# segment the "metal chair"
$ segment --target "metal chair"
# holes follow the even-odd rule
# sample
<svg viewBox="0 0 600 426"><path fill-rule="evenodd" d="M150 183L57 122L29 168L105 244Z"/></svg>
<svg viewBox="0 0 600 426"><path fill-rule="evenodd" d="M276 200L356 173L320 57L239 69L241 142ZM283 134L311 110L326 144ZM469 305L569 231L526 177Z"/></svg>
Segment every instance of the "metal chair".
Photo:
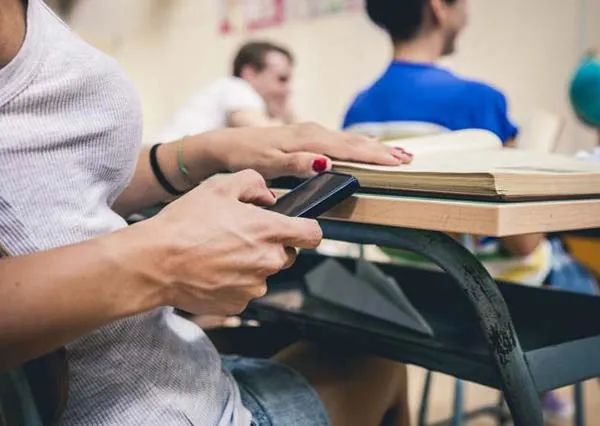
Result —
<svg viewBox="0 0 600 426"><path fill-rule="evenodd" d="M543 422L539 396L550 390L600 375L600 320L595 320L600 309L600 298L558 291L495 282L479 262L461 245L442 233L322 220L325 237L361 244L372 244L409 250L426 256L445 270L446 274L382 264L380 268L399 282L404 292L434 330L434 338L423 336L382 321L311 297L305 291L304 274L324 260L318 256L301 256L293 268L278 275L270 281L270 295L291 289L302 292L301 302L296 306L279 305L269 295L252 303L244 316L266 323L281 323L293 328L305 338L329 344L363 350L501 390L516 426L541 426ZM340 260L349 270L355 266L353 260ZM456 405L461 402L459 392Z"/></svg>
<svg viewBox="0 0 600 426"><path fill-rule="evenodd" d="M427 420L429 401L433 371L427 371L424 384L418 419L418 426L462 426L465 422L481 416L487 416L492 418L497 421L498 426L505 426L511 421L511 417L506 408L505 402L501 392L497 404L489 406L482 407L472 411L464 412L463 398L464 392L464 385L462 380L456 379L455 384L453 408L451 417L447 419L430 424ZM579 382L573 386L574 391L573 396L575 408L574 423L575 426L585 426L585 407L583 387L583 383Z"/></svg>

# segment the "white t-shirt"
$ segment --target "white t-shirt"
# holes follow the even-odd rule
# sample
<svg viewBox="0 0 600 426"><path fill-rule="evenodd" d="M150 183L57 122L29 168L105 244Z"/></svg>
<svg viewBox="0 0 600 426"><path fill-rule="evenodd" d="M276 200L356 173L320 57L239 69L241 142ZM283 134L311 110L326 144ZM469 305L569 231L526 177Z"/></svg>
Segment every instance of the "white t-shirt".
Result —
<svg viewBox="0 0 600 426"><path fill-rule="evenodd" d="M235 111L251 109L266 111L266 106L264 100L251 86L248 82L240 78L231 76L222 78L196 93L184 107L178 111L171 121L156 138L156 142L174 141L188 135L225 128L227 124L228 114Z"/></svg>

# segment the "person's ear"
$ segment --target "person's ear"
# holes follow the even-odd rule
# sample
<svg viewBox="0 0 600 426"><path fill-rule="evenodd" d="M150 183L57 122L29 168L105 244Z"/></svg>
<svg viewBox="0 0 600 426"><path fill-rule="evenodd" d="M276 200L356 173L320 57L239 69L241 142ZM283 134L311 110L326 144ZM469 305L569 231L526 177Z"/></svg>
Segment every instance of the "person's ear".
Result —
<svg viewBox="0 0 600 426"><path fill-rule="evenodd" d="M241 78L250 81L254 80L258 72L257 71L253 66L249 65L245 65L242 69L240 75Z"/></svg>
<svg viewBox="0 0 600 426"><path fill-rule="evenodd" d="M450 18L450 8L446 0L431 0L429 1L431 15L433 22L437 25L442 25L447 22Z"/></svg>

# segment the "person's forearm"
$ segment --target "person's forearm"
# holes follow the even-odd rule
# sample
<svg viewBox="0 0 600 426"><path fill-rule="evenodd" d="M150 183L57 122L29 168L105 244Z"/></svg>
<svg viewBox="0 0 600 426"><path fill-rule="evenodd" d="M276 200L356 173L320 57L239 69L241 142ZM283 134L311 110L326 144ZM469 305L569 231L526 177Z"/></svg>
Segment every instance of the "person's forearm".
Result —
<svg viewBox="0 0 600 426"><path fill-rule="evenodd" d="M258 110L242 110L229 113L228 120L228 127L266 127L278 125L284 125L283 121L274 119L266 115L264 111Z"/></svg>
<svg viewBox="0 0 600 426"><path fill-rule="evenodd" d="M504 248L507 251L512 255L517 256L527 256L533 253L545 237L545 234L541 233L537 234L532 234L504 237L501 241Z"/></svg>
<svg viewBox="0 0 600 426"><path fill-rule="evenodd" d="M36 254L0 260L0 371L6 370L51 351L90 331L115 320L160 306L166 298L161 285L148 273L139 273L142 260L148 263L148 256L157 256L157 262L160 254L149 252L147 244L139 238L140 232L135 239L131 234L132 227L109 236L83 243Z"/></svg>
<svg viewBox="0 0 600 426"><path fill-rule="evenodd" d="M171 185L179 191L187 190L213 174L221 172L234 172L246 169L255 169L267 180L283 176L312 177L315 173L330 169L332 164L329 158L335 158L348 161L361 161L384 165L397 165L412 161L410 155L361 136L329 131L314 123L306 123L287 126L230 128L186 137L183 144L183 162L189 172L188 183L178 166L178 142L164 144L158 150L158 162L163 173ZM130 184L111 207L121 215L125 216L161 202L175 198L163 189L152 172L149 161L148 147L140 155L136 171Z"/></svg>
<svg viewBox="0 0 600 426"><path fill-rule="evenodd" d="M295 114L292 110L288 110L284 115L280 117L280 119L284 124L288 125L296 123L299 121Z"/></svg>
<svg viewBox="0 0 600 426"><path fill-rule="evenodd" d="M134 175L128 186L114 203L113 209L121 215L126 216L142 209L176 198L164 190L154 175L150 165L149 155L150 147L144 147L140 153ZM214 144L222 143L223 138L227 138L227 129L214 132L210 132L185 138L183 148L184 163L189 172L189 179L196 184L216 173L226 171L221 159L214 154ZM167 179L177 190L184 191L191 189L190 185L184 178L178 166L178 147L180 140L169 143L165 143L158 148L157 159L161 170Z"/></svg>

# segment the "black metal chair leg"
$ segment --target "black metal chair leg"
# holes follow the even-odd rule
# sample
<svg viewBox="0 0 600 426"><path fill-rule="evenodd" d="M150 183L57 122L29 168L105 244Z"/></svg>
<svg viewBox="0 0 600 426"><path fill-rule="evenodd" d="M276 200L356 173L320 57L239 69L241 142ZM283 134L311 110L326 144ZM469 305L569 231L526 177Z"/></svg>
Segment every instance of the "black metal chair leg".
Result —
<svg viewBox="0 0 600 426"><path fill-rule="evenodd" d="M429 403L430 392L432 377L432 372L428 370L426 374L423 390L420 407L418 421L418 426L427 426L427 422Z"/></svg>
<svg viewBox="0 0 600 426"><path fill-rule="evenodd" d="M585 426L585 414L584 391L584 387L582 382L577 382L574 386L575 417L574 422L576 426Z"/></svg>
<svg viewBox="0 0 600 426"><path fill-rule="evenodd" d="M499 395L497 406L498 414L497 418L498 422L498 426L505 426L509 424L511 420L511 419L510 415L506 412L505 405L505 400L504 396L501 392Z"/></svg>
<svg viewBox="0 0 600 426"><path fill-rule="evenodd" d="M543 426L543 421L539 398L505 302L493 279L477 259L461 245L443 233L391 227L323 220L321 224L326 238L361 244L375 244L386 247L404 249L423 255L432 261L448 273L463 292L477 313L478 319L502 382L503 391L516 426Z"/></svg>

